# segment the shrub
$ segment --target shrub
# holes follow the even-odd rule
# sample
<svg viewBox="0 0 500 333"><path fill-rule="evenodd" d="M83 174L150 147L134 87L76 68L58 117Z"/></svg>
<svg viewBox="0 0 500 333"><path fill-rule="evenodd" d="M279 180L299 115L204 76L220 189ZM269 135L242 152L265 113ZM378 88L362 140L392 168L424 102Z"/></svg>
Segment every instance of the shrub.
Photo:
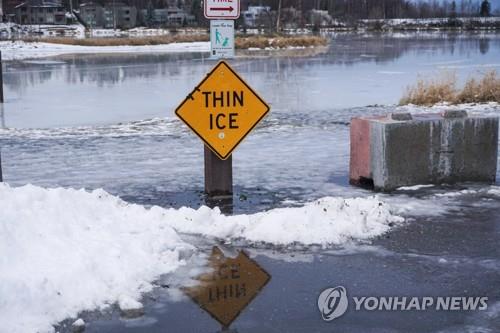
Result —
<svg viewBox="0 0 500 333"><path fill-rule="evenodd" d="M500 79L495 71L493 70L486 73L479 79L473 78L469 78L462 89L456 89L456 75L446 75L436 80L425 80L419 79L415 86L409 87L400 102L401 105L409 104L422 105L432 105L441 102L448 102L453 104L464 103L475 103L496 102L500 103Z"/></svg>
<svg viewBox="0 0 500 333"><path fill-rule="evenodd" d="M416 86L408 87L405 96L400 100L400 104L431 105L441 102L451 102L455 101L456 89L455 85L456 81L456 75L447 73L443 75L437 80L428 80L418 79Z"/></svg>

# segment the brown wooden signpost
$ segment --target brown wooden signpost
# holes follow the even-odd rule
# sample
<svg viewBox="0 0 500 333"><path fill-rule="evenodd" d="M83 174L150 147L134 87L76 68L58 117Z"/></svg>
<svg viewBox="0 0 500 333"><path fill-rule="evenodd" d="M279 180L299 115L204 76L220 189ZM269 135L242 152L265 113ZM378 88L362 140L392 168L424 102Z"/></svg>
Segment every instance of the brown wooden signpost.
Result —
<svg viewBox="0 0 500 333"><path fill-rule="evenodd" d="M225 257L223 253L218 247L214 247L208 263L211 272L205 273L198 277L199 284L193 287L184 288L183 291L196 303L205 311L207 312L222 325L223 330L228 329L231 324L259 293L270 280L271 276L244 252L241 250L235 258L231 258Z"/></svg>
<svg viewBox="0 0 500 333"><path fill-rule="evenodd" d="M246 82L224 61L220 61L214 68L194 89L174 112L205 144L210 150L205 149L205 192L210 196L217 196L232 195L232 164L231 155L234 150L265 116L269 112L270 108Z"/></svg>

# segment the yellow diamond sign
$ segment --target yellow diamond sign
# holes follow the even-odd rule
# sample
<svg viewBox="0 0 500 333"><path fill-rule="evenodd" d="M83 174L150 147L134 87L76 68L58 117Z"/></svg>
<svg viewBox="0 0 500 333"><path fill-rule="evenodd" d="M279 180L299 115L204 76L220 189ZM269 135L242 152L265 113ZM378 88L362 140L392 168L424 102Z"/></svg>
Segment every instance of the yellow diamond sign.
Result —
<svg viewBox="0 0 500 333"><path fill-rule="evenodd" d="M175 111L176 115L199 136L210 149L222 159L227 159L238 145L264 117L271 109L256 93L225 61L221 61L215 67L181 104Z"/></svg>

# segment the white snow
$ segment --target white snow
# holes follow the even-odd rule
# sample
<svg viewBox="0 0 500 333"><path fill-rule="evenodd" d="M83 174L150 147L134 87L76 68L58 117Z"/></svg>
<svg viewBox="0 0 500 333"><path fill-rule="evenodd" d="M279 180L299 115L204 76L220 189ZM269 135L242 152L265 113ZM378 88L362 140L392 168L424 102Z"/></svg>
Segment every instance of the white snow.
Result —
<svg viewBox="0 0 500 333"><path fill-rule="evenodd" d="M151 282L160 275L171 272L183 264L182 254L193 248L179 239L176 232L141 206L129 205L99 189L90 193L83 190L61 189L45 189L29 185L19 188L13 188L0 183L0 314L1 332L52 332L52 325L66 318L75 317L80 311L100 308L117 301L119 297L139 298L140 293L151 289Z"/></svg>
<svg viewBox="0 0 500 333"><path fill-rule="evenodd" d="M53 25L45 24L37 25L39 24L32 25L9 23L0 23L0 34L9 39L19 36L63 36L70 37L81 38L85 37L85 27L79 24L67 25ZM67 16L72 14L66 13L66 17Z"/></svg>
<svg viewBox="0 0 500 333"><path fill-rule="evenodd" d="M495 102L490 102L486 103L469 103L453 105L448 103L439 103L432 106L419 106L411 104L402 106L395 107L397 112L408 112L416 114L421 113L438 113L443 112L449 110L463 110L467 111L470 115L493 116L498 116L500 111L500 104Z"/></svg>
<svg viewBox="0 0 500 333"><path fill-rule="evenodd" d="M480 191L474 190L470 190L466 189L468 190L462 190L453 192L439 193L435 194L436 197L457 197L465 195L473 195L478 193Z"/></svg>
<svg viewBox="0 0 500 333"><path fill-rule="evenodd" d="M38 58L68 54L95 54L99 53L103 54L112 53L159 53L182 52L209 52L210 48L210 42L204 42L174 43L169 44L159 45L129 46L89 46L71 45L37 42L9 41L0 41L0 48L2 51L2 56L3 60L17 60Z"/></svg>
<svg viewBox="0 0 500 333"><path fill-rule="evenodd" d="M424 188L434 187L434 185L430 184L426 184L428 185L422 185L406 186L400 187L396 190L404 190L408 191L417 190Z"/></svg>
<svg viewBox="0 0 500 333"><path fill-rule="evenodd" d="M287 245L295 242L308 245L317 244L341 244L352 239L367 239L388 231L390 223L402 222L403 218L392 215L389 207L375 197L359 198L350 198L326 197L314 202L308 203L301 207L276 209L251 215L223 216L217 208L212 210L206 207L195 210L188 208L183 208L178 211L168 210L160 213L165 215L170 225L180 232L199 234L210 237L235 239L240 238L253 242L263 242L281 245ZM172 214L178 215L181 212L183 219L173 218ZM154 207L152 211L156 211L160 208Z"/></svg>
<svg viewBox="0 0 500 333"><path fill-rule="evenodd" d="M143 309L143 304L131 297L126 295L122 295L124 296L119 297L118 303L119 307L122 311L127 311Z"/></svg>
<svg viewBox="0 0 500 333"><path fill-rule="evenodd" d="M491 186L491 188L489 189L487 193L495 196L499 196L500 198L500 186Z"/></svg>
<svg viewBox="0 0 500 333"><path fill-rule="evenodd" d="M53 325L67 318L75 318L80 311L98 309L117 302L124 308L135 307L142 293L151 290L151 283L161 275L172 272L183 265L187 257L195 248L181 239L178 233L185 233L229 239L243 238L249 241L288 244L296 242L307 244L337 244L354 239L367 239L388 231L391 223L403 222L403 218L393 215L389 207L375 197L346 199L340 198L324 198L297 208L283 208L255 214L226 217L217 209L201 208L197 210L186 208L177 209L149 208L127 203L101 190L91 191L58 188L48 189L31 185L16 188L0 183L0 294L0 321L5 332L53 332Z"/></svg>
<svg viewBox="0 0 500 333"><path fill-rule="evenodd" d="M83 319L79 318L80 319L75 320L72 325L72 326L77 327L81 327L85 326L85 321Z"/></svg>

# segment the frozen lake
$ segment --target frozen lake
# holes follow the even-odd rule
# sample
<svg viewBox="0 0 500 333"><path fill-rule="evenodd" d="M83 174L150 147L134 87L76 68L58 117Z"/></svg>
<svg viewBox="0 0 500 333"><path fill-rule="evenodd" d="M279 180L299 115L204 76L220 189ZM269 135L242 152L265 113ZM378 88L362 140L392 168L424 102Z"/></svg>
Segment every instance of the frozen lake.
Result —
<svg viewBox="0 0 500 333"><path fill-rule="evenodd" d="M500 187L468 184L461 186L446 186L379 196L399 210L410 222L367 244L323 250L306 248L292 249L263 249L253 244L232 244L247 249L272 277L270 283L235 323L238 332L326 332L336 328L343 332L491 332L500 331L500 217ZM6 62L4 73L6 102L0 115L0 143L5 181L12 185L34 184L46 187L102 188L130 202L176 208L186 205L196 208L203 204L203 145L174 115L175 108L214 65L204 53L162 55L68 55L44 59ZM236 70L271 106L271 113L234 153L235 213L252 213L276 207L288 207L325 196L366 197L373 193L348 186L349 140L349 121L354 115L387 113L393 110L406 88L420 77L437 76L444 71L456 73L460 81L491 69L500 69L500 35L496 34L424 34L369 35L343 34L332 36L331 47L321 52L296 50L290 53L259 52L246 54L230 62ZM483 313L431 312L383 313L349 313L334 323L324 323L316 309L316 298L323 288L342 285L355 295L470 296L489 296L490 309ZM103 316L91 314L88 332L163 332L168 328L176 332L216 332L219 325L187 299L175 303L160 291L155 301L147 301L146 316L139 320L123 320L113 311ZM500 110L491 107L477 112L498 114ZM208 251L213 243L199 245ZM301 52L313 53L305 58Z"/></svg>
<svg viewBox="0 0 500 333"><path fill-rule="evenodd" d="M86 55L54 57L48 60L31 60L7 63L5 72L6 98L1 124L9 130L2 132L5 176L11 184L33 183L39 185L102 188L121 196L136 196L135 200L152 200L160 204L166 195L201 189L203 171L201 167L202 145L174 116L173 111L215 63L205 59L206 54L173 54L169 55ZM348 123L353 115L389 112L408 86L418 78L438 75L444 71L453 71L462 79L500 66L500 36L493 34L452 35L427 33L419 35L335 35L328 51L310 57L270 56L275 53L257 53L251 58L243 57L232 62L233 66L245 79L272 107L272 113L239 148L234 156L235 185L249 191L268 189L278 201L296 192L322 194L329 193L331 184L345 185L348 165Z"/></svg>

